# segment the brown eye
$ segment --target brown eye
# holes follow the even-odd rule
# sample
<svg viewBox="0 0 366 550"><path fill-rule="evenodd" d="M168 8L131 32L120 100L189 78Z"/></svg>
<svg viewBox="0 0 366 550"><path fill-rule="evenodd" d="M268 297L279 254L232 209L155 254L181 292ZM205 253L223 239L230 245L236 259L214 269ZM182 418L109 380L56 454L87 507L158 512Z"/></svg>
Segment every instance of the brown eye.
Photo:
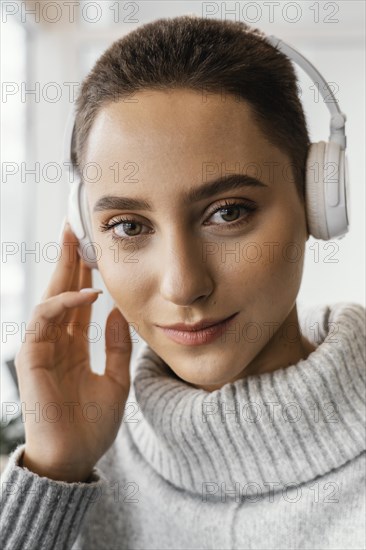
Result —
<svg viewBox="0 0 366 550"><path fill-rule="evenodd" d="M139 235L138 227L140 226L141 229L141 224L134 222L130 221L128 222L118 223L114 225L113 230L116 235L122 238L127 237L125 236L131 237ZM124 235L122 232L122 231L126 233ZM123 228L120 230L117 228ZM118 233L121 231L121 234ZM137 232L136 230L137 227Z"/></svg>
<svg viewBox="0 0 366 550"><path fill-rule="evenodd" d="M208 218L215 225L233 227L241 223L245 223L249 218L255 211L258 207L252 202L235 202L231 203L225 202L224 204L214 210ZM215 216L218 221L219 222L215 223Z"/></svg>
<svg viewBox="0 0 366 550"><path fill-rule="evenodd" d="M229 206L231 207L227 207L220 209L220 214L226 222L227 221L235 221L240 215L240 207L238 206ZM229 219L227 219L223 217L227 217Z"/></svg>
<svg viewBox="0 0 366 550"><path fill-rule="evenodd" d="M106 223L102 223L100 226L100 230L103 232L108 232L112 240L121 242L130 240L139 239L146 237L149 232L149 228L144 224L134 219L126 218L116 218Z"/></svg>

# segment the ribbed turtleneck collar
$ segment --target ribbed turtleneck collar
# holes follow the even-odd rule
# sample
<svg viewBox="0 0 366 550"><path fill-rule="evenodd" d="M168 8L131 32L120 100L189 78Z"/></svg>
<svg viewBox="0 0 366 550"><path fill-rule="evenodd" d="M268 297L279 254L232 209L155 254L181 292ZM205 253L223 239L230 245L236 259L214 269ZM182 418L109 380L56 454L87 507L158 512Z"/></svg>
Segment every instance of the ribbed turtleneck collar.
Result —
<svg viewBox="0 0 366 550"><path fill-rule="evenodd" d="M285 368L269 373L255 375L227 384L212 392L194 388L176 376L164 362L147 344L141 349L136 362L129 400L136 400L139 406L139 422L125 424L142 455L157 473L175 486L201 495L205 483L223 484L227 492L238 484L246 489L246 494L258 493L258 484L262 492L308 481L342 465L366 449L365 438L365 308L359 304L340 302L330 306L314 307L297 311L302 332L317 347L307 358Z"/></svg>

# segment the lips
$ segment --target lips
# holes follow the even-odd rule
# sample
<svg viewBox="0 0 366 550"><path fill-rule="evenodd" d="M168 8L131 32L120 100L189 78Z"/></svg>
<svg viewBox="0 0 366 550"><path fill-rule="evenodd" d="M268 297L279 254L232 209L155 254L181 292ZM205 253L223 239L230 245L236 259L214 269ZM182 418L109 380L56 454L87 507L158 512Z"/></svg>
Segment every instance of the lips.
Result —
<svg viewBox="0 0 366 550"><path fill-rule="evenodd" d="M215 341L227 331L234 321L237 316L238 312L229 317L218 320L203 320L200 322L193 325L182 324L182 323L169 326L159 326L167 337L178 344L186 346L192 346L209 345Z"/></svg>
<svg viewBox="0 0 366 550"><path fill-rule="evenodd" d="M161 328L174 330L184 332L196 332L203 329L211 327L229 320L234 316L237 312L232 315L228 317L224 317L219 319L205 319L193 324L178 323L171 325L156 325Z"/></svg>

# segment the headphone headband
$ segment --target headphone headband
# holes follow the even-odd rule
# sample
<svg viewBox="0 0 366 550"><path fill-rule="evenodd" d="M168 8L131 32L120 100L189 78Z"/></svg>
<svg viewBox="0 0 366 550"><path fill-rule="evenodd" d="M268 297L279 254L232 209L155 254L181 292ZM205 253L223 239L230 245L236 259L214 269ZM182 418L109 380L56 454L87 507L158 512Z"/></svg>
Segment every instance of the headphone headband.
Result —
<svg viewBox="0 0 366 550"><path fill-rule="evenodd" d="M330 135L328 141L336 142L340 145L341 149L346 150L346 140L345 129L346 115L342 112L332 91L325 79L312 63L293 47L273 35L271 35L265 38L273 46L278 49L288 57L297 63L311 79L315 83L319 83L319 91L322 96L327 107L331 115L330 128ZM328 100L330 95L331 101Z"/></svg>

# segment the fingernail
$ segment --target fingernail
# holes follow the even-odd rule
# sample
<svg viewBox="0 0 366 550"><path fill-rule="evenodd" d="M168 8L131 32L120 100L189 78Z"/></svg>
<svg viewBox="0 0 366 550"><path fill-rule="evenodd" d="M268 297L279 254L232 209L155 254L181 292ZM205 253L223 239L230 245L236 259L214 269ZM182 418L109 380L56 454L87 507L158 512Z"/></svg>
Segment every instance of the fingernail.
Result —
<svg viewBox="0 0 366 550"><path fill-rule="evenodd" d="M80 289L80 292L95 293L103 293L103 291L102 289L88 288L87 288Z"/></svg>

